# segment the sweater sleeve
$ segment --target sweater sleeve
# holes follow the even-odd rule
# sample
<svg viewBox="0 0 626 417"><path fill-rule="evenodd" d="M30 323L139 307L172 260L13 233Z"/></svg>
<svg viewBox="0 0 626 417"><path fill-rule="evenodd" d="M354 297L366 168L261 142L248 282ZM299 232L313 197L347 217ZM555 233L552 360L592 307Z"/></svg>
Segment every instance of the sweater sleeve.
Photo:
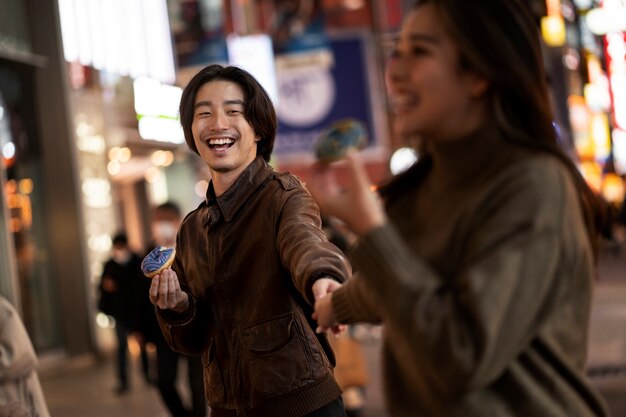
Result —
<svg viewBox="0 0 626 417"><path fill-rule="evenodd" d="M352 279L348 280L342 287L333 292L332 297L333 310L339 322L345 324L350 324L366 322L376 324L380 324L381 318L377 303L377 299L374 288L356 274Z"/></svg>
<svg viewBox="0 0 626 417"><path fill-rule="evenodd" d="M466 248L452 277L443 277L409 248L396 229L389 223L365 235L353 253L352 260L365 282L374 289L384 323L388 349L401 362L409 377L429 380L434 389L452 394L487 385L501 375L503 371L536 336L550 310L556 308L550 301L550 295L559 278L567 280L560 270L564 244L563 227L576 230L581 268L591 268L590 251L573 185L564 169L541 169L539 175L519 176L486 196L474 218L473 228L468 233Z"/></svg>

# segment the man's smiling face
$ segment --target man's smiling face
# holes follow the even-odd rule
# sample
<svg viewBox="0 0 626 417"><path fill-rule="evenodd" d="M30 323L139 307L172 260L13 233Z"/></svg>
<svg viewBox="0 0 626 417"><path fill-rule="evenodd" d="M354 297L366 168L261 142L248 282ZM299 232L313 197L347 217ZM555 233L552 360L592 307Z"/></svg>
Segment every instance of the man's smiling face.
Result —
<svg viewBox="0 0 626 417"><path fill-rule="evenodd" d="M231 81L215 80L202 85L197 92L195 100L195 105L192 129L195 144L201 157L209 167L212 173L231 173L238 175L255 159L259 138L245 116L245 98L242 90L239 85Z"/></svg>

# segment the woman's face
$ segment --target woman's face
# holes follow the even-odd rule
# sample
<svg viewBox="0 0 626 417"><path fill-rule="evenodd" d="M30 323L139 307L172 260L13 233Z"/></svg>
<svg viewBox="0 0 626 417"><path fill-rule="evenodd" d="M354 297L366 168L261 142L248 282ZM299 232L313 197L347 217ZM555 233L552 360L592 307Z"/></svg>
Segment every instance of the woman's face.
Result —
<svg viewBox="0 0 626 417"><path fill-rule="evenodd" d="M479 127L483 120L485 106L483 98L487 83L484 79L473 72L462 69L459 63L459 53L457 45L447 32L433 4L427 3L414 9L407 15L387 69L387 80L396 117L395 121L397 133L403 136L411 136L418 135L427 140L445 141L470 133Z"/></svg>

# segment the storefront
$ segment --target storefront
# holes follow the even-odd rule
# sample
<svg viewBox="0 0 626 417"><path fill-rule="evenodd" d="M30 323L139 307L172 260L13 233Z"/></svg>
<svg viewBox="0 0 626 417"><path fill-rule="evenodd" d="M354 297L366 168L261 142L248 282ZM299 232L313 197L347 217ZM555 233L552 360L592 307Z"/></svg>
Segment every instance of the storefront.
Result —
<svg viewBox="0 0 626 417"><path fill-rule="evenodd" d="M91 302L85 289L85 257L83 251L82 214L77 204L75 156L72 151L73 135L68 128L68 111L64 64L61 53L56 0L3 1L3 11L0 23L0 34L3 40L0 50L0 140L2 154L0 168L0 292L17 306L35 347L41 356L56 353L73 355L91 351L94 345L88 314Z"/></svg>
<svg viewBox="0 0 626 417"><path fill-rule="evenodd" d="M548 26L559 28L556 24L544 26L544 38L549 46L553 39L552 48L557 51L558 64L563 70L563 93L560 98L560 105L566 105L566 133L573 146L574 156L578 161L580 169L591 187L613 205L620 205L624 197L624 186L620 177L626 173L626 148L624 140L624 102L626 97L624 80L626 56L625 52L626 4L623 0L579 0L567 1L547 0L548 17L554 22L561 22L562 30L553 30L554 34L563 33L559 36L548 36Z"/></svg>

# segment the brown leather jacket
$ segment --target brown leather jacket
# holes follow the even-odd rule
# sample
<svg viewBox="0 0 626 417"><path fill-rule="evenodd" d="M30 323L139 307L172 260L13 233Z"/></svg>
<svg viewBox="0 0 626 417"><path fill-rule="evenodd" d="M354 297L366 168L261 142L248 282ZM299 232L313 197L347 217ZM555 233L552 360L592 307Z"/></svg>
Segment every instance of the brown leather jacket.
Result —
<svg viewBox="0 0 626 417"><path fill-rule="evenodd" d="M177 253L173 268L177 274L183 290L191 294L191 305L187 312L180 314L165 310L159 311L159 320L166 339L174 350L188 354L202 354L206 394L213 416L273 416L295 417L307 414L339 397L341 392L332 375L334 357L326 339L315 334L309 321L313 299L311 288L315 279L326 276L343 282L351 273L349 263L338 249L328 242L322 231L318 206L297 178L287 173L277 174L258 156L228 190L217 199L209 189L206 201L184 219L177 238Z"/></svg>

